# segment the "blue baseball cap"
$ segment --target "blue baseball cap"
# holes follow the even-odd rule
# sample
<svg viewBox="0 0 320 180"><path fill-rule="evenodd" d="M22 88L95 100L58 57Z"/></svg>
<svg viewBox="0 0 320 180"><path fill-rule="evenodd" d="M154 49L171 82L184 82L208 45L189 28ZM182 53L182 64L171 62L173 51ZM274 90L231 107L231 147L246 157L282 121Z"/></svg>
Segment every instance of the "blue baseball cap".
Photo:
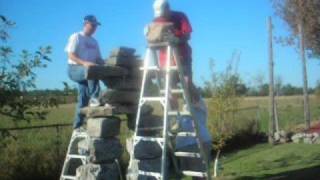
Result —
<svg viewBox="0 0 320 180"><path fill-rule="evenodd" d="M97 21L96 17L93 15L88 15L84 17L84 23L90 23L94 25L101 25L101 23Z"/></svg>

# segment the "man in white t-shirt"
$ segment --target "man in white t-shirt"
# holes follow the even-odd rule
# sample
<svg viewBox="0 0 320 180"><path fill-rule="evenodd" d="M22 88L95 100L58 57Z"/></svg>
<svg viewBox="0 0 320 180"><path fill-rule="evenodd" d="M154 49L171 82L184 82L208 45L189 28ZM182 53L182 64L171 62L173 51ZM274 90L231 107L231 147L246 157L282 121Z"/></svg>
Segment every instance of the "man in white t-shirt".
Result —
<svg viewBox="0 0 320 180"><path fill-rule="evenodd" d="M88 67L97 65L104 64L104 62L101 57L99 46L96 40L92 36L95 32L97 28L100 24L97 20L95 16L91 15L87 15L84 19L83 31L75 33L70 36L68 43L65 49L68 56L68 74L70 79L78 83L78 101L77 110L74 122L74 129L79 129L82 125L84 120L84 116L80 114L80 109L86 106L90 103L98 103L97 99L99 95L100 91L99 80L87 80L85 77L86 72Z"/></svg>

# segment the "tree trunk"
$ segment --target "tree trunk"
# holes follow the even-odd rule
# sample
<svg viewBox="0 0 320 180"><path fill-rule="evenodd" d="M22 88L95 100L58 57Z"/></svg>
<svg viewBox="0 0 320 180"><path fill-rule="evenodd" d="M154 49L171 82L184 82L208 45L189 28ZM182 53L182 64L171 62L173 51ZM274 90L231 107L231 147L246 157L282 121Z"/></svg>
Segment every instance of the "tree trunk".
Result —
<svg viewBox="0 0 320 180"><path fill-rule="evenodd" d="M307 69L306 59L305 52L305 44L304 31L303 24L301 23L299 23L299 27L300 43L300 53L302 65L303 79L303 88L304 106L304 117L306 125L306 130L310 129L310 110L309 101L308 88Z"/></svg>
<svg viewBox="0 0 320 180"><path fill-rule="evenodd" d="M218 150L217 153L214 163L214 177L217 177L218 176L219 162L219 158L221 151L222 150Z"/></svg>
<svg viewBox="0 0 320 180"><path fill-rule="evenodd" d="M269 40L269 82L269 139L269 143L272 144L274 143L274 139L275 127L275 110L274 83L274 69L273 50L273 35L272 30L273 28L272 21L271 17L269 17L268 22Z"/></svg>

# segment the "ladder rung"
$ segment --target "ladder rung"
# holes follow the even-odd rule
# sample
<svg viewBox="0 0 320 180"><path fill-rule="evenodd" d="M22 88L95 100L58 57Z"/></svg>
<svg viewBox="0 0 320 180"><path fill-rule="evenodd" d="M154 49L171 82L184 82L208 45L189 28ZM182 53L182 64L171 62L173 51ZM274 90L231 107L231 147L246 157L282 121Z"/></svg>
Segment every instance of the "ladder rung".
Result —
<svg viewBox="0 0 320 180"><path fill-rule="evenodd" d="M147 70L156 71L160 71L160 68L156 66L150 66L146 68L145 67L141 67L140 70Z"/></svg>
<svg viewBox="0 0 320 180"><path fill-rule="evenodd" d="M199 158L202 156L198 153L186 152L175 152L175 154L174 152L175 156L180 157L186 157L195 158Z"/></svg>
<svg viewBox="0 0 320 180"><path fill-rule="evenodd" d="M156 127L142 128L138 128L138 130L145 131L152 131L161 130L164 128L162 127L158 126L160 127Z"/></svg>
<svg viewBox="0 0 320 180"><path fill-rule="evenodd" d="M71 176L63 175L61 178L61 179L66 180L74 180L77 178L75 176Z"/></svg>
<svg viewBox="0 0 320 180"><path fill-rule="evenodd" d="M197 177L207 177L207 174L203 172L189 171L182 171L182 174L186 176Z"/></svg>
<svg viewBox="0 0 320 180"><path fill-rule="evenodd" d="M88 157L84 155L68 154L67 157L67 158L74 159L85 159Z"/></svg>
<svg viewBox="0 0 320 180"><path fill-rule="evenodd" d="M185 92L181 89L170 89L172 90L168 90L173 94L181 94ZM164 94L165 92L165 90L161 90L160 93Z"/></svg>
<svg viewBox="0 0 320 180"><path fill-rule="evenodd" d="M157 66L150 66L146 68L145 67L141 67L140 70L146 70L155 71L166 70L166 67L165 67L161 69ZM176 66L170 66L169 69L171 71L177 71L178 69L178 67Z"/></svg>
<svg viewBox="0 0 320 180"><path fill-rule="evenodd" d="M150 176L151 176L161 179L162 177L161 173L151 172L143 171L139 170L138 173L139 175Z"/></svg>
<svg viewBox="0 0 320 180"><path fill-rule="evenodd" d="M151 102L152 100L152 102L159 101L163 101L166 99L163 97L144 97L139 101L147 101Z"/></svg>
<svg viewBox="0 0 320 180"><path fill-rule="evenodd" d="M162 138L149 137L137 136L135 138L136 141L141 141L139 140L146 141L159 142L163 143L161 142L164 142L164 139Z"/></svg>
<svg viewBox="0 0 320 180"><path fill-rule="evenodd" d="M196 137L196 133L194 132L179 132L178 131L177 136L184 137Z"/></svg>
<svg viewBox="0 0 320 180"><path fill-rule="evenodd" d="M81 138L81 137L85 138L88 137L88 134L85 132L73 132L72 137L77 137Z"/></svg>
<svg viewBox="0 0 320 180"><path fill-rule="evenodd" d="M190 116L191 114L191 113L187 111L177 112L179 111L169 111L168 114L170 116L179 116L177 115Z"/></svg>

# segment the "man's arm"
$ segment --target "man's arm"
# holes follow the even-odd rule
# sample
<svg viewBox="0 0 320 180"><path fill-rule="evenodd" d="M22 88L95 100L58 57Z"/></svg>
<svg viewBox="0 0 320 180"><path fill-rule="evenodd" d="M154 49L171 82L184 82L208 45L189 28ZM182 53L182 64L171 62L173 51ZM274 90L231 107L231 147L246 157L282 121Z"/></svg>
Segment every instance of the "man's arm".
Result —
<svg viewBox="0 0 320 180"><path fill-rule="evenodd" d="M80 59L75 53L71 52L68 53L68 58L76 63L87 67L97 65L94 63L90 62Z"/></svg>

